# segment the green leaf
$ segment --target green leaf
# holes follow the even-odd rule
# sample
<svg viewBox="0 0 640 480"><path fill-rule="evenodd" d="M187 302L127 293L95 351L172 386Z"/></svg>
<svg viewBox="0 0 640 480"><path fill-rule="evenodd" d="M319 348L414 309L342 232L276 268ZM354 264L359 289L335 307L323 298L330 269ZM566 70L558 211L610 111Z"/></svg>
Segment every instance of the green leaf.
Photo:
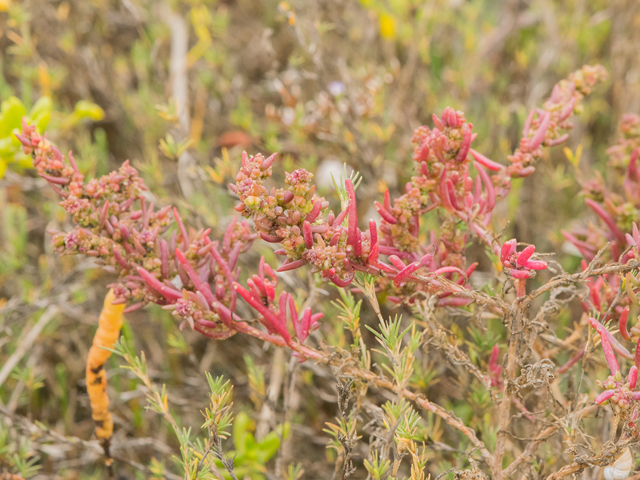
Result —
<svg viewBox="0 0 640 480"><path fill-rule="evenodd" d="M21 127L22 121L22 117L26 115L26 110L20 99L13 96L2 102L0 109L2 116L2 121L0 121L0 139L10 135L13 129Z"/></svg>
<svg viewBox="0 0 640 480"><path fill-rule="evenodd" d="M98 105L88 101L82 100L76 103L73 114L77 122L83 119L88 118L95 121L101 120L104 118L105 114L104 110Z"/></svg>
<svg viewBox="0 0 640 480"><path fill-rule="evenodd" d="M53 103L50 97L46 96L41 96L38 100L33 107L29 113L29 116L33 123L35 123L38 131L42 133L47 126L52 114L53 107Z"/></svg>
<svg viewBox="0 0 640 480"><path fill-rule="evenodd" d="M238 453L241 454L245 453L248 449L250 441L249 436L253 437L249 431L251 425L251 421L247 413L241 412L236 417L233 427L233 436L235 447Z"/></svg>

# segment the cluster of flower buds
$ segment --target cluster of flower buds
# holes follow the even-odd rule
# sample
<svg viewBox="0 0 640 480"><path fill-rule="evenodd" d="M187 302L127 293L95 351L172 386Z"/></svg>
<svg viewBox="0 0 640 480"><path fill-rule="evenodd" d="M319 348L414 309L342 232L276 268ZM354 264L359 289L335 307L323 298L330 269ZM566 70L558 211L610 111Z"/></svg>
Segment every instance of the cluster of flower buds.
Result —
<svg viewBox="0 0 640 480"><path fill-rule="evenodd" d="M241 202L236 206L236 210L246 216L254 219L255 227L261 238L266 241L283 245L276 253L288 257L278 271L288 271L310 263L313 272L319 272L338 286L344 287L351 284L356 270L377 274L379 268L377 260L379 254L402 254L395 248L378 249L377 223L370 221L368 230L363 232L358 228L357 206L354 185L350 179L345 180L345 187L348 197L348 207L336 216L333 212L325 213L328 205L324 198L315 196L315 187L310 184L313 175L302 168L286 175L285 180L289 188L267 189L263 182L272 175L271 164L275 158L275 154L266 159L260 154L250 157L243 151L242 165L237 175L235 184L230 185L230 189L240 197Z"/></svg>
<svg viewBox="0 0 640 480"><path fill-rule="evenodd" d="M550 97L545 103L543 108L535 108L531 110L525 121L519 148L509 158L510 164L506 172L509 177L525 177L533 173L535 169L534 164L542 155L542 146L550 147L561 144L568 139L568 131L573 128L569 118L572 114L580 112L582 99L590 93L596 84L606 81L608 75L605 69L600 65L591 66L586 65L582 69L570 74L568 78L561 81L554 86Z"/></svg>
<svg viewBox="0 0 640 480"><path fill-rule="evenodd" d="M212 338L226 338L240 331L274 343L288 345L300 352L299 345L317 325L322 314L313 315L306 309L299 318L293 299L282 293L278 304L274 304L277 279L272 269L261 260L259 273L249 281L249 292L238 284L240 269L237 264L239 255L248 250L257 236L245 221L233 219L220 242L210 239L210 229L196 231L187 229L176 209L168 206L158 210L140 194L147 188L135 169L126 161L119 170L86 183L70 153L68 164L58 149L36 132L34 127L25 124L19 138L26 153L33 156L37 170L63 199L61 203L77 225L71 232L54 234L53 241L56 250L62 254L85 254L95 257L104 268L119 275L119 281L111 286L119 303L132 303L124 312L136 310L149 303L157 303L183 319L181 326L189 325L195 330ZM235 313L238 293L258 312L268 333L261 332L240 319ZM299 343L295 344L286 326L287 299L294 332Z"/></svg>
<svg viewBox="0 0 640 480"><path fill-rule="evenodd" d="M473 126L464 118L464 113L448 107L443 110L442 118L433 115L434 129L424 126L415 130L412 142L416 145L413 158L416 163L417 173L406 186L406 193L393 201L392 207L389 191L385 192L384 203L376 202L376 207L382 218L380 230L382 234L381 245L394 247L406 252L416 251L418 247L419 220L420 216L436 208L441 207L452 216L465 220L477 219L486 226L490 220L496 200L496 192L491 178L485 168L496 171L504 168L470 148L477 134L472 132ZM470 160L470 153L477 159L473 163L478 173L474 181L469 172ZM445 244L442 250L451 248ZM452 238L458 236L453 232Z"/></svg>
<svg viewBox="0 0 640 480"><path fill-rule="evenodd" d="M633 114L625 114L622 117L619 129L620 133L620 138L617 144L611 147L606 151L609 156L609 162L612 167L623 170L629 166L629 159L636 154L634 152L640 149L640 116Z"/></svg>
<svg viewBox="0 0 640 480"><path fill-rule="evenodd" d="M250 157L244 153L242 159L242 166L236 177L237 182L229 187L241 198L236 210L246 216L254 219L256 229L263 240L283 245L276 253L287 257L285 263L279 268L280 272L294 269L307 264L312 265L312 272L319 272L338 286L345 287L351 285L356 270L382 277L379 289L389 288L404 297L414 293L416 289L437 292L442 299L460 291L476 265L472 265L465 272L458 266L442 264L450 255L436 255L432 248L422 247L419 252L407 252L390 245L381 245L378 241L378 226L372 219L364 232L358 228L357 204L354 186L350 178L345 180L345 189L348 199L347 207L336 217L333 212L325 213L328 202L315 196L315 187L309 184L313 174L301 169L286 174L287 189L266 189L263 181L272 174L271 167L275 154L266 159L260 154ZM441 301L443 305L467 304L468 300L456 298ZM464 251L466 238L456 242L457 251ZM453 282L445 284L435 278L440 275ZM389 256L389 263L382 262L380 255ZM401 298L392 294L390 300L400 302ZM412 286L402 292L408 282Z"/></svg>
<svg viewBox="0 0 640 480"><path fill-rule="evenodd" d="M574 229L571 233L563 231L564 238L574 245L589 262L606 243L610 241L610 251L612 259L625 263L634 252L624 252L628 245L635 245L633 237L624 233L634 229L634 224L640 217L640 168L638 164L640 152L640 118L634 115L626 115L620 128L621 137L617 145L609 149L609 164L614 171L617 167L624 167L623 187L624 195L609 191L605 186L603 178L599 176L594 180L587 182L583 187L583 194L587 197L585 201L601 221L598 225L590 224L583 228Z"/></svg>
<svg viewBox="0 0 640 480"><path fill-rule="evenodd" d="M535 275L535 271L547 269L546 262L531 259L535 251L535 245L529 245L520 252L517 252L517 239L512 239L502 244L500 255L500 259L506 273L514 279L518 297L526 295L525 284L525 280Z"/></svg>
<svg viewBox="0 0 640 480"><path fill-rule="evenodd" d="M611 373L607 380L603 382L597 381L598 385L605 390L595 398L595 402L599 404L609 401L613 404L621 408L629 408L633 401L640 400L640 392L634 392L637 383L638 365L640 362L640 349L636 348L636 353L634 357L624 346L620 344L604 325L594 318L590 318L589 323L596 330L600 337L602 348ZM615 353L617 353L623 357L636 363L631 368L626 382L622 382L622 377L620 369Z"/></svg>
<svg viewBox="0 0 640 480"><path fill-rule="evenodd" d="M505 167L470 147L476 137L472 124L466 121L464 114L447 106L440 117L433 115L434 128L423 126L416 129L412 140L415 145L413 158L418 172L406 186L406 193L392 202L388 190L382 203L376 203L376 207L382 218L380 229L380 247L396 248L404 252L416 252L420 248L418 238L420 216L438 207L445 218L438 248L441 255L448 252L452 254L445 264L463 268L466 233L459 230L465 226L458 221L463 220L471 232L483 239L499 254L499 245L494 244L487 230L497 199L504 197L510 190L510 178L530 175L534 170L533 162L542 155L542 148L560 144L568 138L567 132L571 127L569 116L580 111L582 100L596 84L604 80L607 74L602 66L584 67L556 85L544 108L532 110L525 123L520 147L509 159L511 164ZM470 174L471 161L477 173L474 180ZM489 171L498 173L490 177Z"/></svg>

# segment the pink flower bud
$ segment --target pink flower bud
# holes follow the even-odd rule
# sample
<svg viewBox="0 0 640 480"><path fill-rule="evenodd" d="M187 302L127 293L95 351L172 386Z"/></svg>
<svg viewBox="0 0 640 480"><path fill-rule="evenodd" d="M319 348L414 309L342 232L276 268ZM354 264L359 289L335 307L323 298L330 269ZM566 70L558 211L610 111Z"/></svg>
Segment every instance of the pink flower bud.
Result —
<svg viewBox="0 0 640 480"><path fill-rule="evenodd" d="M634 389L637 383L638 373L638 369L636 366L632 366L629 371L628 378L629 387L632 391Z"/></svg>
<svg viewBox="0 0 640 480"><path fill-rule="evenodd" d="M309 262L308 261L304 259L300 259L298 260L286 262L280 267L275 271L279 272L283 272L293 270L301 267L307 264Z"/></svg>
<svg viewBox="0 0 640 480"><path fill-rule="evenodd" d="M496 196L492 181L488 174L484 169L479 163L474 162L474 165L477 170L482 181L485 187L486 193L486 207L484 210L487 212L492 212L495 206Z"/></svg>
<svg viewBox="0 0 640 480"><path fill-rule="evenodd" d="M539 128L531 139L529 145L530 151L536 150L543 142L550 123L550 112L545 112L542 116Z"/></svg>
<svg viewBox="0 0 640 480"><path fill-rule="evenodd" d="M322 203L320 200L316 200L310 212L304 219L310 223L312 223L316 220L320 213L322 209Z"/></svg>
<svg viewBox="0 0 640 480"><path fill-rule="evenodd" d="M345 186L349 199L349 206L348 204L349 214L348 224L347 243L349 245L354 245L357 240L356 228L357 230L357 208L355 190L352 183L351 179L346 178L345 182Z"/></svg>
<svg viewBox="0 0 640 480"><path fill-rule="evenodd" d="M398 220L388 211L378 202L376 200L375 205L375 207L378 212L383 219L389 223L393 224L397 224Z"/></svg>
<svg viewBox="0 0 640 480"><path fill-rule="evenodd" d="M313 245L313 235L311 229L311 225L306 219L303 223L303 232L305 243L305 245L307 249L311 249Z"/></svg>
<svg viewBox="0 0 640 480"><path fill-rule="evenodd" d="M627 330L627 322L629 314L629 306L625 307L625 308L620 316L619 321L619 330L623 338L628 341L632 341Z"/></svg>
<svg viewBox="0 0 640 480"><path fill-rule="evenodd" d="M261 237L260 238L269 243L279 243L283 241L283 238L278 236L266 234L262 232L260 232L259 236Z"/></svg>
<svg viewBox="0 0 640 480"><path fill-rule="evenodd" d="M349 208L343 210L336 218L334 223L337 225L341 225L344 220L348 214L349 212Z"/></svg>
<svg viewBox="0 0 640 480"><path fill-rule="evenodd" d="M529 245L519 254L516 260L516 263L520 266L524 266L528 261L535 251L535 246L533 245Z"/></svg>
<svg viewBox="0 0 640 480"><path fill-rule="evenodd" d="M547 263L542 261L527 261L524 266L526 268L534 270L543 270L547 268Z"/></svg>
<svg viewBox="0 0 640 480"><path fill-rule="evenodd" d="M615 390L606 390L597 396L594 401L597 404L601 404L608 400L615 394Z"/></svg>
<svg viewBox="0 0 640 480"><path fill-rule="evenodd" d="M605 356L606 360L608 364L612 375L616 376L616 373L620 370L612 347L608 337L608 332L605 327L601 324L594 318L590 318L589 322L592 327L596 329L601 339L601 343Z"/></svg>
<svg viewBox="0 0 640 480"><path fill-rule="evenodd" d="M337 286L343 288L348 287L352 282L354 277L354 273L352 272L348 274L347 274L344 280L339 278L337 275L333 274L334 275L329 275L329 279Z"/></svg>
<svg viewBox="0 0 640 480"><path fill-rule="evenodd" d="M142 277L146 284L161 295L166 299L170 301L174 301L182 298L182 294L176 290L170 288L158 280L146 270L142 267L138 267L137 270L138 274Z"/></svg>
<svg viewBox="0 0 640 480"><path fill-rule="evenodd" d="M504 243L501 249L501 260L503 263L507 261L511 255L513 253L514 253L517 247L517 241L515 238Z"/></svg>
<svg viewBox="0 0 640 480"><path fill-rule="evenodd" d="M445 128L442 122L439 117L435 114L433 114L432 117L435 127L442 132L443 132Z"/></svg>
<svg viewBox="0 0 640 480"><path fill-rule="evenodd" d="M536 109L532 109L527 116L527 117L523 125L522 136L525 137L527 136L529 130L535 114Z"/></svg>
<svg viewBox="0 0 640 480"><path fill-rule="evenodd" d="M271 166L275 159L278 153L274 153L266 159L261 163L260 170L265 171Z"/></svg>
<svg viewBox="0 0 640 480"><path fill-rule="evenodd" d="M456 161L461 162L466 159L468 153L470 148L471 143L472 131L472 127L470 123L466 128L462 128L464 129L463 138L460 148L456 157Z"/></svg>
<svg viewBox="0 0 640 480"><path fill-rule="evenodd" d="M560 113L559 118L560 122L565 120L573 113L575 105L575 98L572 98L563 108Z"/></svg>

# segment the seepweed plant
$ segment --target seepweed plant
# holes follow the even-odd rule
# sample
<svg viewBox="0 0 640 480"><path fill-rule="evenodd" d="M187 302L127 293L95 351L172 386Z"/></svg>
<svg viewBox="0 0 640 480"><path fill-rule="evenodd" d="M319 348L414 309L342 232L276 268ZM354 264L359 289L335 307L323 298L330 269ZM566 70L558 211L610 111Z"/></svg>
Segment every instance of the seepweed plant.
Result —
<svg viewBox="0 0 640 480"><path fill-rule="evenodd" d="M509 195L513 180L530 176L546 150L568 140L572 115L579 113L583 99L608 76L601 66L586 66L555 85L547 101L527 116L518 147L504 164L490 159L472 147L477 135L463 113L448 107L433 119L433 127L420 126L413 135L415 172L403 195L392 200L388 189L376 207L381 220L370 220L366 228L358 222L357 176L345 177L337 187L343 208L334 214L327 199L316 195L312 174L302 168L285 174L285 186L269 185L277 156L243 155L231 191L240 201L234 210L251 221L233 219L221 240L210 239L210 230L190 230L174 207L157 208L146 198L144 181L129 163L103 177L86 181L71 154L66 158L27 121L17 138L39 173L59 195L76 228L53 234L53 245L60 254L87 254L120 279L110 287L129 313L153 302L172 312L181 324L217 341L241 334L281 347L303 365L315 362L330 365L338 382L338 418L326 428L336 455L336 474L355 478L360 467L372 478L423 478L444 473L438 430L446 427L456 463L450 471L458 478L510 478L522 470L534 476L559 479L595 466L607 466L606 475L629 475L628 453L640 440L637 424L639 392L635 392L640 349L632 353L615 336L614 324L625 342L638 342L640 329L627 326L631 312L637 313L640 232L637 227L638 117L624 117L621 143L609 151L621 175L624 195L610 192L601 183L584 181L585 194L600 223L564 235L585 255L582 272L570 273L531 246L501 237L492 221L497 205ZM164 392L149 384L151 407L168 418L180 440L185 478L216 478L215 461L203 461L212 451L233 478L234 463L222 451L215 418L230 418L226 382L210 379L212 408L205 413L208 444L194 447L189 432L171 420ZM295 296L278 286L283 273L303 268L343 290L336 306L351 341L348 349L325 343L319 330L324 314L299 304ZM473 409L451 408L428 399L423 391L434 379L427 364L431 347L442 351L449 363L464 367L474 379ZM486 321L500 322L507 338L492 345L461 344L450 318L471 317L486 332ZM242 282L237 261L257 240L272 244L284 261L276 268L261 258L256 272ZM584 310L570 336L560 339L551 322L579 299ZM487 285L479 286L472 280L479 263L467 261L470 246L480 246L493 265ZM611 373L595 387L592 364L600 347ZM610 432L603 445L589 438L606 424ZM613 415L587 422L607 401ZM385 304L396 304L406 315L385 316ZM438 230L424 231L424 217L437 218ZM616 354L634 364L623 376ZM216 397L226 399L219 416L212 415ZM558 382L557 376L577 377L577 386ZM140 359L129 362L146 382ZM375 391L382 391L393 399L377 403ZM374 320L362 318L365 298ZM367 344L364 326L373 333L374 343ZM546 271L553 273L542 282L536 277Z"/></svg>

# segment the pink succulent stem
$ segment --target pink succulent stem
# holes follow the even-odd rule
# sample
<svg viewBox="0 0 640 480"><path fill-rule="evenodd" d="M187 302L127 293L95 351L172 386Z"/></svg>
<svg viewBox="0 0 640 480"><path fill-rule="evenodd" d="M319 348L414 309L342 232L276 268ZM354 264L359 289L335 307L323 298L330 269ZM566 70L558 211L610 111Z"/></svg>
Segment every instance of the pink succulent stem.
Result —
<svg viewBox="0 0 640 480"><path fill-rule="evenodd" d="M535 114L536 110L532 109L527 116L523 125L522 136L526 137L529 130Z"/></svg>
<svg viewBox="0 0 640 480"><path fill-rule="evenodd" d="M529 143L529 149L532 151L537 149L543 142L550 123L550 112L545 112L542 116L539 127L534 135L531 139Z"/></svg>
<svg viewBox="0 0 640 480"><path fill-rule="evenodd" d="M586 203L607 225L620 244L624 245L625 241L625 237L623 233L617 225L614 220L604 208L600 204L589 198L586 198Z"/></svg>
<svg viewBox="0 0 640 480"><path fill-rule="evenodd" d="M492 349L492 353L489 360L488 364L489 370L491 374L490 376L491 380L491 385L494 387L498 386L500 382L500 377L502 370L502 366L498 365L499 350L499 346L497 343Z"/></svg>
<svg viewBox="0 0 640 480"><path fill-rule="evenodd" d="M209 306L215 302L215 298L208 284L205 284L200 278L198 274L189 262L182 251L178 249L176 249L175 253L178 260L182 266L197 290L204 296Z"/></svg>
<svg viewBox="0 0 640 480"><path fill-rule="evenodd" d="M182 240L183 246L184 244L185 249L188 248L189 244L189 237L187 233L187 231L177 209L174 207L173 209L174 217L178 225L180 233L181 233Z"/></svg>
<svg viewBox="0 0 640 480"><path fill-rule="evenodd" d="M357 230L357 208L355 190L352 183L351 179L345 179L345 186L349 199L349 203L348 207L349 211L348 230L347 235L347 244L352 246L356 243L357 239L356 228Z"/></svg>
<svg viewBox="0 0 640 480"><path fill-rule="evenodd" d="M630 369L628 376L628 381L629 387L632 391L634 389L637 383L638 375L638 369L636 366L632 366Z"/></svg>
<svg viewBox="0 0 640 480"><path fill-rule="evenodd" d="M352 272L348 274L347 275L345 280L340 279L336 274L329 275L329 279L336 285L339 287L344 288L349 286L352 282L354 277L354 273Z"/></svg>
<svg viewBox="0 0 640 480"><path fill-rule="evenodd" d="M262 171L266 171L273 163L277 156L277 153L273 153L273 154L264 160L261 164L260 168Z"/></svg>
<svg viewBox="0 0 640 480"><path fill-rule="evenodd" d="M376 201L375 203L375 207L378 212L383 219L389 223L393 224L397 224L398 220L386 209L385 209L383 205Z"/></svg>
<svg viewBox="0 0 640 480"><path fill-rule="evenodd" d="M516 278L515 281L516 292L516 296L520 298L526 296L526 279L520 279ZM515 271L512 271L512 275L513 273ZM525 272L523 273L527 273L529 272Z"/></svg>
<svg viewBox="0 0 640 480"><path fill-rule="evenodd" d="M600 394L595 398L594 402L597 404L601 404L608 400L615 394L615 390L606 390Z"/></svg>
<svg viewBox="0 0 640 480"><path fill-rule="evenodd" d="M376 223L372 218L369 222L369 232L370 246L371 248L378 243L377 234L377 227Z"/></svg>
<svg viewBox="0 0 640 480"><path fill-rule="evenodd" d="M313 246L313 236L311 228L311 224L307 221L305 220L303 223L303 229L302 227L305 244L305 245L307 249L311 249Z"/></svg>
<svg viewBox="0 0 640 480"><path fill-rule="evenodd" d="M442 132L443 132L445 127L439 117L434 113L432 116L432 119L436 128Z"/></svg>
<svg viewBox="0 0 640 480"><path fill-rule="evenodd" d="M589 321L590 325L599 333L601 339L601 343L605 356L605 358L609 366L612 375L616 375L620 370L619 366L617 361L612 347L609 341L606 328L599 322L595 318L590 318Z"/></svg>
<svg viewBox="0 0 640 480"><path fill-rule="evenodd" d="M52 184L59 185L65 185L70 182L69 178L65 177L56 177L42 173L38 174L44 179L47 181Z"/></svg>
<svg viewBox="0 0 640 480"><path fill-rule="evenodd" d="M594 258L596 251L594 246L586 242L580 240L572 234L564 230L560 231L565 238L565 239L574 245L586 259L590 261Z"/></svg>
<svg viewBox="0 0 640 480"><path fill-rule="evenodd" d="M467 155L468 155L472 139L472 124L467 124L469 125L463 128L464 132L463 137L460 148L456 157L456 161L461 162L466 159Z"/></svg>
<svg viewBox="0 0 640 480"><path fill-rule="evenodd" d="M559 117L560 121L563 121L567 119L572 113L574 109L575 104L575 100L573 97L563 109L562 109Z"/></svg>
<svg viewBox="0 0 640 480"><path fill-rule="evenodd" d="M341 212L335 219L334 223L337 225L341 225L344 220L349 213L349 208L347 208Z"/></svg>
<svg viewBox="0 0 640 480"><path fill-rule="evenodd" d="M405 283L408 277L418 270L421 266L419 262L415 262L408 265L401 270L397 275L394 280L394 285L398 287Z"/></svg>
<svg viewBox="0 0 640 480"><path fill-rule="evenodd" d="M568 140L569 136L569 134L567 133L562 135L555 139L546 141L549 147L556 146L563 143Z"/></svg>
<svg viewBox="0 0 640 480"><path fill-rule="evenodd" d="M529 245L519 254L516 260L516 263L520 266L524 266L529 260L535 251L535 246L533 245Z"/></svg>
<svg viewBox="0 0 640 480"><path fill-rule="evenodd" d="M283 272L293 270L301 267L307 264L309 262L308 261L304 259L301 259L293 261L284 264L277 269L277 272Z"/></svg>
<svg viewBox="0 0 640 480"><path fill-rule="evenodd" d="M222 272L226 279L229 287L234 283L233 275L231 271L227 262L223 258L219 252L216 247L212 247L211 254L219 266ZM229 307L229 310L233 312L235 310L236 300L236 291L231 288L231 299Z"/></svg>
<svg viewBox="0 0 640 480"><path fill-rule="evenodd" d="M277 318L269 309L262 304L260 300L256 299L244 288L236 282L234 282L233 287L251 307L255 309L263 318L265 326L272 329L282 337L287 345L291 345L291 337L285 325L282 324L281 319Z"/></svg>
<svg viewBox="0 0 640 480"><path fill-rule="evenodd" d="M283 238L278 236L266 234L267 233L260 232L259 237L263 240L269 243L279 243L283 241Z"/></svg>
<svg viewBox="0 0 640 480"><path fill-rule="evenodd" d="M302 343L306 337L303 337L302 326L298 316L298 313L296 308L294 299L292 295L288 295L288 303L289 309L291 316L291 320L297 337Z"/></svg>
<svg viewBox="0 0 640 480"><path fill-rule="evenodd" d="M474 165L478 172L483 183L485 187L486 193L486 212L492 212L495 206L496 200L496 196L494 187L490 177L483 167L479 162L474 162Z"/></svg>
<svg viewBox="0 0 640 480"><path fill-rule="evenodd" d="M157 279L149 272L142 267L138 267L137 270L138 274L144 279L145 283L162 295L165 298L170 301L175 301L182 298L182 294L178 291L170 288L161 282Z"/></svg>
<svg viewBox="0 0 640 480"><path fill-rule="evenodd" d="M547 263L542 261L530 261L532 260L528 261L524 264L524 267L533 270L543 270L547 268Z"/></svg>
<svg viewBox="0 0 640 480"><path fill-rule="evenodd" d="M138 302L129 306L123 310L124 315L125 314L130 313L134 311L138 310L144 307L146 305L142 302Z"/></svg>
<svg viewBox="0 0 640 480"><path fill-rule="evenodd" d="M615 352L627 359L632 360L634 358L628 350L607 330L607 337L611 345Z"/></svg>
<svg viewBox="0 0 640 480"><path fill-rule="evenodd" d="M563 374L567 371L574 365L583 357L585 352L585 348L583 347L573 356L572 356L566 364L558 368L557 371L558 375Z"/></svg>
<svg viewBox="0 0 640 480"><path fill-rule="evenodd" d="M310 224L314 222L316 220L320 213L322 209L322 203L320 200L316 200L311 210L307 216L306 215L305 220L309 222Z"/></svg>
<svg viewBox="0 0 640 480"><path fill-rule="evenodd" d="M504 166L492 160L480 153L473 149L470 149L470 152L476 161L478 163L482 165L488 169L496 172L504 169Z"/></svg>
<svg viewBox="0 0 640 480"><path fill-rule="evenodd" d="M383 206L387 211L391 212L392 208L391 207L390 197L390 193L388 189L387 189L384 194Z"/></svg>
<svg viewBox="0 0 640 480"><path fill-rule="evenodd" d="M356 239L353 245L353 251L356 258L360 258L362 255L362 236L361 232L357 227L355 231L356 233Z"/></svg>
<svg viewBox="0 0 640 480"><path fill-rule="evenodd" d="M466 277L466 273L457 267L451 266L445 266L447 267L442 267L434 271L433 274L438 275L446 274L447 273L458 273L464 277Z"/></svg>
<svg viewBox="0 0 640 480"><path fill-rule="evenodd" d="M461 210L457 197L455 190L454 184L450 178L447 178L444 182L443 190L448 199L449 202L453 209L457 211Z"/></svg>
<svg viewBox="0 0 640 480"><path fill-rule="evenodd" d="M625 307L625 308L620 316L619 321L619 330L623 338L628 341L631 341L631 338L627 330L627 324L629 313L629 306Z"/></svg>

